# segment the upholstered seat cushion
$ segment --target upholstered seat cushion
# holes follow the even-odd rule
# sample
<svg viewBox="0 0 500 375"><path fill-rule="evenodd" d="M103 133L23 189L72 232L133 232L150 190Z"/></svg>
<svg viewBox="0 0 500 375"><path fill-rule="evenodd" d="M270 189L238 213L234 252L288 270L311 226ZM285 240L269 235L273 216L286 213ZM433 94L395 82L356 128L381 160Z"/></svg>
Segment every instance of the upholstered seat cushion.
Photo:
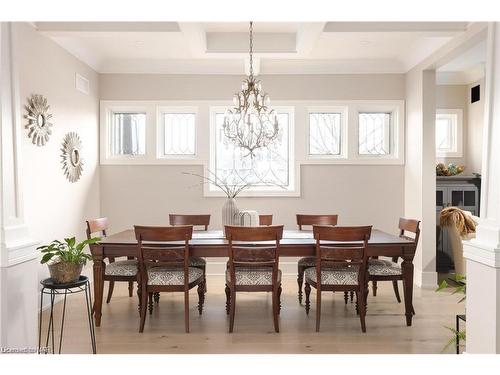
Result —
<svg viewBox="0 0 500 375"><path fill-rule="evenodd" d="M389 260L377 259L369 259L368 264L368 271L370 275L377 276L387 276L402 275L401 265L397 263L393 262Z"/></svg>
<svg viewBox="0 0 500 375"><path fill-rule="evenodd" d="M154 266L149 268L147 272L148 276L148 285L184 285L184 269L180 267L165 267L161 266L155 267ZM204 275L201 269L193 267L188 267L188 274L189 284L197 280Z"/></svg>
<svg viewBox="0 0 500 375"><path fill-rule="evenodd" d="M316 265L316 257L301 257L298 262L298 266L303 267L315 267Z"/></svg>
<svg viewBox="0 0 500 375"><path fill-rule="evenodd" d="M272 270L268 268L264 269L254 268L236 268L235 273L236 281L236 285L246 285L250 286L257 285L272 285ZM226 269L226 282L229 284L231 281L230 269ZM278 274L277 278L279 284L281 281L281 270L278 270Z"/></svg>
<svg viewBox="0 0 500 375"><path fill-rule="evenodd" d="M329 268L325 268L321 270L321 285L358 285L358 266L338 266L340 267ZM317 272L315 267L311 267L306 269L304 274L306 281L312 281L316 284L317 278Z"/></svg>
<svg viewBox="0 0 500 375"><path fill-rule="evenodd" d="M189 260L189 265L195 267L207 266L206 265L206 261L204 258L198 257L190 257Z"/></svg>
<svg viewBox="0 0 500 375"><path fill-rule="evenodd" d="M135 276L138 271L138 261L134 259L135 260L120 260L107 264L105 268L105 275L110 276Z"/></svg>

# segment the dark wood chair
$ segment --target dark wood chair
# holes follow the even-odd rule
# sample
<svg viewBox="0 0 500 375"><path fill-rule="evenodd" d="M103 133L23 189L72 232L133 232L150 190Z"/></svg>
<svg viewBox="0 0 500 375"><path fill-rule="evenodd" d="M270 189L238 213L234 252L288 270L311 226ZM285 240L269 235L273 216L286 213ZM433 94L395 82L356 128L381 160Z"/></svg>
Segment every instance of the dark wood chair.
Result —
<svg viewBox="0 0 500 375"><path fill-rule="evenodd" d="M264 225L268 226L272 225L273 217L273 215L259 215L259 225L264 226Z"/></svg>
<svg viewBox="0 0 500 375"><path fill-rule="evenodd" d="M108 281L109 285L106 303L109 303L112 297L115 282L128 282L129 297L132 297L133 293L133 284L137 281L138 273L138 261L133 257L128 257L127 260L117 260L112 257L108 257L109 262L108 264L104 263L103 268L103 280ZM108 219L104 217L86 221L87 228L86 229L87 239L98 236L101 237L106 237L108 228Z"/></svg>
<svg viewBox="0 0 500 375"><path fill-rule="evenodd" d="M398 285L398 281L403 280L403 276L401 266L398 262L398 257L394 257L390 260L376 258L370 258L368 261L368 267L369 279L372 283L373 296L376 296L377 290L377 281L392 281L394 293L399 304L401 301ZM415 248L417 247L420 234L420 221L411 219L400 218L398 228L399 228L400 236L405 239L413 241ZM407 236L407 233L411 233L412 237Z"/></svg>
<svg viewBox="0 0 500 375"><path fill-rule="evenodd" d="M366 314L366 296L368 292L367 276L367 261L366 252L367 244L371 234L371 226L347 227L319 226L313 225L313 231L316 242L316 265L305 270L306 313L309 315L311 286L316 288L316 331L319 332L321 311L321 291L342 291L346 292L353 291L357 297L357 308L360 318L362 332L366 332L365 318Z"/></svg>
<svg viewBox="0 0 500 375"><path fill-rule="evenodd" d="M314 225L337 225L338 219L338 215L317 215L301 214L297 214L296 217L297 223L299 230L303 230L304 225L310 227ZM299 302L301 305L303 296L302 290L304 273L305 269L309 267L315 267L316 261L316 257L301 257L298 262L298 275L297 279L298 287L298 296ZM346 301L347 304L347 298Z"/></svg>
<svg viewBox="0 0 500 375"><path fill-rule="evenodd" d="M279 270L279 254L280 242L283 232L283 225L277 226L242 227L230 226L225 226L226 237L229 242L229 260L226 272L226 311L230 316L229 333L233 332L236 304L236 292L242 291L249 292L272 292L272 300L273 318L275 331L279 333L279 325L278 316L280 312L281 279L281 270ZM262 243L262 241L273 241L275 244Z"/></svg>
<svg viewBox="0 0 500 375"><path fill-rule="evenodd" d="M185 331L189 333L189 290L197 286L199 299L198 309L201 316L205 297L204 286L204 278L202 270L189 265L189 242L192 237L193 226L154 227L148 226L134 226L135 233L138 244L139 278L141 300L140 307L140 325L139 332L143 332L146 316L147 304L152 305L152 297L154 292L184 292L185 327ZM184 243L179 246L179 242Z"/></svg>

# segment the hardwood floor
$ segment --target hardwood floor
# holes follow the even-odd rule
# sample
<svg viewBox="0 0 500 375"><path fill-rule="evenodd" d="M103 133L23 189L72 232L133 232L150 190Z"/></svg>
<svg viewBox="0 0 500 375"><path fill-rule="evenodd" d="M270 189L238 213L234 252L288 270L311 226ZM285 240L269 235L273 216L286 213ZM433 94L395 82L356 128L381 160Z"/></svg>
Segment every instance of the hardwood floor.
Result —
<svg viewBox="0 0 500 375"><path fill-rule="evenodd" d="M454 314L463 312L464 305L456 303L459 298L448 294L415 288L414 305L417 314L414 318L412 327L405 326L404 305L396 303L391 283L379 282L377 297L370 296L368 302L367 333L362 333L354 304L344 305L343 293L323 293L321 333L315 333L315 295L313 290L310 316L306 316L303 306L298 304L296 276L284 276L280 325L281 333L273 333L271 295L264 293L238 293L234 333L228 334L228 317L225 312L224 276L208 276L208 290L203 315L199 316L197 310L197 295L195 291L190 294L190 314L191 334L184 333L183 293L162 293L159 305L155 305L153 314L147 316L144 333L138 333L139 315L137 309L137 297L129 298L126 283L117 283L111 303L103 306L102 326L96 329L97 353L223 353L332 353L440 353L451 334L444 326L454 327ZM63 344L63 353L90 353L90 342L83 296L75 295L68 298ZM59 327L61 303L58 303L56 315L56 332ZM450 348L447 352L452 353L455 348Z"/></svg>

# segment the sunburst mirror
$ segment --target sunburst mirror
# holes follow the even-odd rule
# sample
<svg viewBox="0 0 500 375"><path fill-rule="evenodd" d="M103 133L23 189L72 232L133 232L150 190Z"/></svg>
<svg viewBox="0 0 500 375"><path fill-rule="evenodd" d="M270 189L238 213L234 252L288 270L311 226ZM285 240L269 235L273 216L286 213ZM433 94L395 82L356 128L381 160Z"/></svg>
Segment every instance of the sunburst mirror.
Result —
<svg viewBox="0 0 500 375"><path fill-rule="evenodd" d="M54 125L50 121L53 115L48 112L50 107L47 103L47 99L43 96L34 94L28 99L28 103L25 107L28 113L25 117L28 121L26 127L29 131L27 136L32 139L32 143L42 147L49 139L49 138L52 133L51 127Z"/></svg>
<svg viewBox="0 0 500 375"><path fill-rule="evenodd" d="M62 156L63 171L66 177L70 182L74 182L78 181L82 173L83 161L81 157L81 153L82 145L81 141L77 133L71 132L66 134L63 141L61 151L62 151L61 158Z"/></svg>

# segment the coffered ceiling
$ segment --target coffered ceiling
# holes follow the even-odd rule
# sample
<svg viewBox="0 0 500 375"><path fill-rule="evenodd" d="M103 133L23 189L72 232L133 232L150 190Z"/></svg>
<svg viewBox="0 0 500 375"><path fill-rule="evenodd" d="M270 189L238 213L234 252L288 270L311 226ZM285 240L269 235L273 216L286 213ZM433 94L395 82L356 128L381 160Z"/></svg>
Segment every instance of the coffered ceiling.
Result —
<svg viewBox="0 0 500 375"><path fill-rule="evenodd" d="M258 22L254 26L254 49L260 74L330 74L361 73L404 73L455 36L466 31L468 24L463 22ZM38 22L33 24L38 31L47 36L101 73L158 73L181 74L243 74L248 63L248 23L242 22Z"/></svg>

